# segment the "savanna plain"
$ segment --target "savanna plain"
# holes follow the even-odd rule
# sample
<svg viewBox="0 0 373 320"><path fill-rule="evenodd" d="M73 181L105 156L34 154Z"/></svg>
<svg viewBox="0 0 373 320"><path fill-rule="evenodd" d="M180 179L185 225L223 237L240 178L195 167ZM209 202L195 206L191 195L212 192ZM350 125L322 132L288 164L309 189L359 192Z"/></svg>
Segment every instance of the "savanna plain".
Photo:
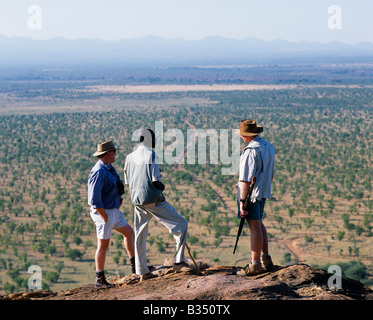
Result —
<svg viewBox="0 0 373 320"><path fill-rule="evenodd" d="M179 163L162 163L161 167L166 199L189 221L188 243L195 258L213 265L246 265L250 259L249 232L247 225L240 240L236 254L232 254L239 221L237 217L236 188L238 172L222 175L222 169L232 167L231 163L222 163L219 153L214 155L211 138L206 139L206 163L187 164L188 131L195 129L229 130L228 155L232 155L232 138L242 119L254 119L265 128L261 136L272 143L276 150L275 173L272 188L272 198L267 200L264 221L268 231L270 252L276 265L287 265L299 262L326 268L333 263L341 267L345 276L352 277L372 287L373 281L373 201L372 197L373 89L367 80L359 82L359 77L345 79L342 72L338 74L339 82L321 81L305 82L300 78L290 83L251 81L232 83L226 80L215 85L206 80L192 79L189 84L178 80L168 82L164 78L160 77L107 84L104 80L41 78L13 78L5 72L0 90L0 293L27 291L28 267L36 264L42 269L42 288L57 291L77 287L94 281L96 240L95 225L90 219L87 201L87 177L97 159L93 155L98 142L112 140L119 149L114 165L122 178L125 157L136 147L131 135L140 127L154 128L156 123L162 122L164 133L181 132L178 138L158 137ZM174 254L173 238L154 218L150 224L147 248L149 264L159 265ZM130 267L121 236L114 231L106 260L106 273L110 276L130 274ZM127 220L133 226L133 209L127 189L121 210ZM231 77L237 70L227 68L218 72ZM239 70L240 75L252 72L250 68ZM59 74L58 70L48 70L48 75ZM356 67L346 68L348 75ZM332 65L322 70L336 70ZM241 141L240 152L245 147Z"/></svg>

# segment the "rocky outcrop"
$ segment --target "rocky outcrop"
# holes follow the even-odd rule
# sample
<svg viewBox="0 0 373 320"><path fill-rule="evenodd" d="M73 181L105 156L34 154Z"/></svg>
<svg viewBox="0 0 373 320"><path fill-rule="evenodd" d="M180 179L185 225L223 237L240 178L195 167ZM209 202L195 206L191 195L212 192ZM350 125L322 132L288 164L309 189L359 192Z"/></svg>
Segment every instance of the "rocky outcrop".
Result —
<svg viewBox="0 0 373 320"><path fill-rule="evenodd" d="M275 266L272 271L253 276L237 276L237 271L241 268L232 266L210 266L200 264L201 273L176 273L168 266L157 267L154 272L158 277L141 282L138 276L133 275L122 277L114 277L108 280L116 284L115 288L105 290L101 289L95 289L92 284L58 293L47 291L39 291L28 293L18 293L0 297L4 299L67 300L206 300L305 300L313 299L318 300L373 300L373 291L358 281L346 278L342 278L342 286L339 290L328 288L328 280L331 276L326 271L303 264L294 265L285 267Z"/></svg>

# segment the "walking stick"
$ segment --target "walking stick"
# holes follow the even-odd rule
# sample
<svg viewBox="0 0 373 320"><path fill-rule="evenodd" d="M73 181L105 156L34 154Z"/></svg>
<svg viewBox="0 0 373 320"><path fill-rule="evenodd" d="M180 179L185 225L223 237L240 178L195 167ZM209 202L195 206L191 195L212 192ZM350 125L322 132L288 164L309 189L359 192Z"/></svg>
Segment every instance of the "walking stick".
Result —
<svg viewBox="0 0 373 320"><path fill-rule="evenodd" d="M199 274L201 274L200 270L194 259L191 254L189 247L186 242L186 247L190 257L192 260L194 264L194 265L196 268Z"/></svg>
<svg viewBox="0 0 373 320"><path fill-rule="evenodd" d="M244 206L245 212L250 202L250 198L256 181L256 177L253 177L249 188L248 193L245 199ZM234 255L235 253L240 235L241 235L242 231L246 218L241 218L240 224L239 227L236 238L236 241L233 253Z"/></svg>
<svg viewBox="0 0 373 320"><path fill-rule="evenodd" d="M192 259L193 263L197 270L199 274L201 274L200 270L197 264L192 256L188 245L186 244L188 243L185 243L187 250L191 259ZM181 243L180 242L176 251L175 255L177 254L181 247Z"/></svg>

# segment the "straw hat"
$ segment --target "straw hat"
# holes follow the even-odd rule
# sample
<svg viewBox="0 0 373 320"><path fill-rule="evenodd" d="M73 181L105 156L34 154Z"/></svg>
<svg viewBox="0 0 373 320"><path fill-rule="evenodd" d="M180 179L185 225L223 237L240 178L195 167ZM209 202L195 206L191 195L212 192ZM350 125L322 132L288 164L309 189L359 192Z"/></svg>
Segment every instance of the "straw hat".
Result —
<svg viewBox="0 0 373 320"><path fill-rule="evenodd" d="M252 120L242 120L240 123L240 129L237 133L243 136L255 136L262 132L263 131L263 127L259 125L257 125L256 121Z"/></svg>
<svg viewBox="0 0 373 320"><path fill-rule="evenodd" d="M109 151L118 150L120 149L116 148L115 147L112 141L107 141L102 143L101 143L97 145L97 151L92 155L95 156L99 156Z"/></svg>

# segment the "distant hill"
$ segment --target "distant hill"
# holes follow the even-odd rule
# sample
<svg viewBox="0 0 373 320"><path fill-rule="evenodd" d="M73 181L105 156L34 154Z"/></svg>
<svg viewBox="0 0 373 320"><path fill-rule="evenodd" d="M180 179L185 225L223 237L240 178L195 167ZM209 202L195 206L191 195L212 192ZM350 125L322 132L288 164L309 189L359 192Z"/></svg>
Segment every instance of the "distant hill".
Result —
<svg viewBox="0 0 373 320"><path fill-rule="evenodd" d="M183 64L187 65L194 64L230 64L259 63L264 61L290 59L297 61L326 59L332 61L336 59L346 58L373 59L373 44L365 42L352 45L337 42L325 43L301 42L295 43L282 40L266 41L250 38L239 40L220 37L207 37L201 40L190 41L181 38L167 39L155 36L150 36L134 39L124 39L116 41L108 41L97 39L83 39L73 40L58 38L47 40L33 40L28 38L0 36L0 65L9 64L19 64L23 65L32 64L125 64Z"/></svg>

